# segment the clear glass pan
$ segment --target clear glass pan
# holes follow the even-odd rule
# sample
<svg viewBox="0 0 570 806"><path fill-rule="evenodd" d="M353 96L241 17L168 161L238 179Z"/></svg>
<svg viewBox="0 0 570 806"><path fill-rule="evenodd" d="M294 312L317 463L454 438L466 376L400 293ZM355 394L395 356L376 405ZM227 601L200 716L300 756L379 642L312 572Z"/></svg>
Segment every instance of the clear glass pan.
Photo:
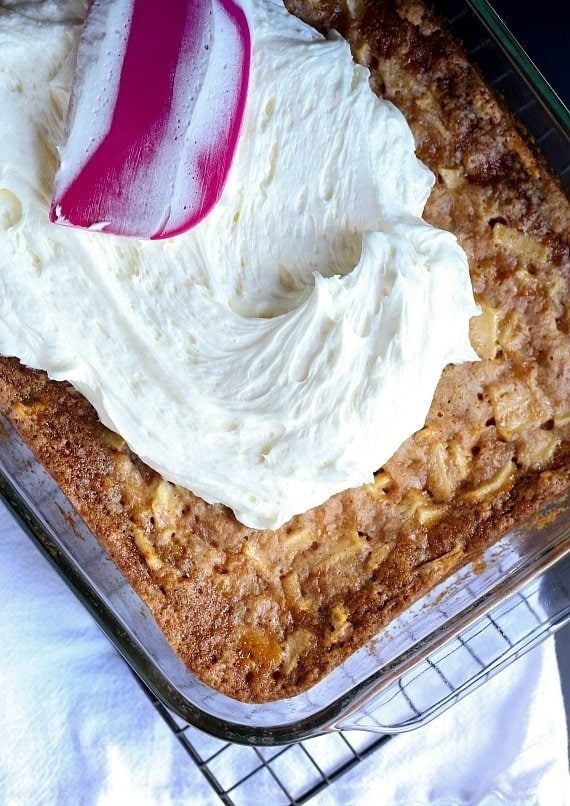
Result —
<svg viewBox="0 0 570 806"><path fill-rule="evenodd" d="M260 705L245 705L219 694L197 681L175 656L146 608L74 511L72 507L8 422L0 417L0 495L145 684L172 711L188 722L227 741L264 744L282 744L329 730L348 727L390 732L408 729L425 722L505 664L570 619L570 594L565 582L570 576L570 497L551 505L535 522L510 533L488 550L476 563L461 570L405 612L384 631L308 692L287 700ZM471 57L529 131L566 188L570 186L570 114L485 0L442 0L436 4L449 21L450 29L464 41Z"/></svg>

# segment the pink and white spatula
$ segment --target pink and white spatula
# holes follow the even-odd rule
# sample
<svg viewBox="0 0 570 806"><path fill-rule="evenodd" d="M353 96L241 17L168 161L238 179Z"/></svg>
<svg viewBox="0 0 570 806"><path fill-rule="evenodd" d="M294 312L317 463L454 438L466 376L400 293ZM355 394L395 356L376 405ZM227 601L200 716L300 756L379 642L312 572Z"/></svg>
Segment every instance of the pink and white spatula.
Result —
<svg viewBox="0 0 570 806"><path fill-rule="evenodd" d="M60 148L60 166L56 175L50 220L61 224L147 239L169 238L191 228L207 215L220 197L236 149L247 96L251 56L251 39L249 6L238 0L92 0L80 41L65 133Z"/></svg>

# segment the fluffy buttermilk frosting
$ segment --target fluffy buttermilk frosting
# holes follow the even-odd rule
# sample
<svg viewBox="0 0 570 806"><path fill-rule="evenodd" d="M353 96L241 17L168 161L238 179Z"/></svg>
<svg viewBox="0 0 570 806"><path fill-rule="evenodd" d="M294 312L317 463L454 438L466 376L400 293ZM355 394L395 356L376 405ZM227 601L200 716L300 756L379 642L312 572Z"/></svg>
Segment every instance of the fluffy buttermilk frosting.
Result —
<svg viewBox="0 0 570 806"><path fill-rule="evenodd" d="M367 72L352 62L347 44L336 35L325 39L272 0L253 0L254 52L249 98L240 143L222 199L207 218L191 232L163 242L145 242L69 229L47 221L79 30L86 3L20 3L3 1L0 15L0 351L73 384L93 403L102 421L121 434L138 455L167 478L184 485L208 501L227 504L244 524L271 529L344 489L366 482L407 437L422 426L444 365L477 359L468 341L468 319L476 313L465 256L452 235L427 225L420 217L434 178L414 155L413 137L400 112L370 92Z"/></svg>

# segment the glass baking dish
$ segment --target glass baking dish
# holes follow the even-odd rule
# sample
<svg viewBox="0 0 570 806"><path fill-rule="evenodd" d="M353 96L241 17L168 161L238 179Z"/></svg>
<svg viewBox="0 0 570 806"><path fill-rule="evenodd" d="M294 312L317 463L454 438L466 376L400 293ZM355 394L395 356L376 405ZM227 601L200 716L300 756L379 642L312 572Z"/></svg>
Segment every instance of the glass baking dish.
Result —
<svg viewBox="0 0 570 806"><path fill-rule="evenodd" d="M148 688L175 715L206 732L229 741L256 744L283 744L327 731L348 727L395 733L422 724L570 618L570 593L564 581L570 577L570 496L553 503L532 522L508 534L477 559L431 591L390 624L388 628L310 690L293 698L259 705L241 704L203 685L189 673L171 649L147 609L11 425L0 416L0 495ZM463 41L473 61L529 131L566 189L570 186L570 114L485 0L443 0L435 4L448 20L450 29Z"/></svg>

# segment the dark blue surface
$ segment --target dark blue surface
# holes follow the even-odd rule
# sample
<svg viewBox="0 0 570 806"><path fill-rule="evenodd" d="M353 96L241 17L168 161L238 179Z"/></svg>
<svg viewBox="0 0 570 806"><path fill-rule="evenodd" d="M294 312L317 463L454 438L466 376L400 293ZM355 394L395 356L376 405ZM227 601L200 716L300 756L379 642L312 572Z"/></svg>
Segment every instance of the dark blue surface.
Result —
<svg viewBox="0 0 570 806"><path fill-rule="evenodd" d="M512 0L491 0L492 5L502 18L545 77L568 107L570 104L570 49L569 45L570 27L570 4L565 0L529 0L523 2Z"/></svg>

